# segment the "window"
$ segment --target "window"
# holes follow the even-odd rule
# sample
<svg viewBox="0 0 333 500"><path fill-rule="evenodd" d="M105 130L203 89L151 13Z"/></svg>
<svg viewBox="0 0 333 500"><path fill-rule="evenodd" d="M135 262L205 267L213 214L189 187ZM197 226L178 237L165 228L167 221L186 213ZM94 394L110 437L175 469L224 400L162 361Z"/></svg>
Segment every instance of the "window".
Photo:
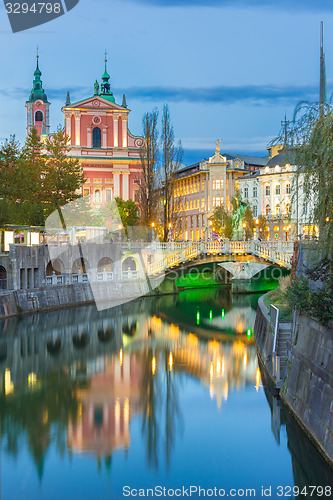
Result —
<svg viewBox="0 0 333 500"><path fill-rule="evenodd" d="M107 189L105 190L106 194L106 198L105 201L108 202L112 200L112 189Z"/></svg>
<svg viewBox="0 0 333 500"><path fill-rule="evenodd" d="M248 187L245 187L244 190L244 198L248 198Z"/></svg>
<svg viewBox="0 0 333 500"><path fill-rule="evenodd" d="M89 188L84 188L83 190L83 194L84 198L85 196L89 196L90 192Z"/></svg>
<svg viewBox="0 0 333 500"><path fill-rule="evenodd" d="M213 179L213 189L215 190L219 190L223 188L223 180L217 179Z"/></svg>
<svg viewBox="0 0 333 500"><path fill-rule="evenodd" d="M100 178L95 178L94 180L94 184L101 184L102 183L102 179Z"/></svg>
<svg viewBox="0 0 333 500"><path fill-rule="evenodd" d="M276 215L279 215L280 213L280 204L277 204L276 207Z"/></svg>
<svg viewBox="0 0 333 500"><path fill-rule="evenodd" d="M43 122L43 115L42 111L38 110L37 112L36 110L35 117L35 122Z"/></svg>
<svg viewBox="0 0 333 500"><path fill-rule="evenodd" d="M287 203L286 206L286 214L289 215L290 213L291 208L291 204L289 203Z"/></svg>
<svg viewBox="0 0 333 500"><path fill-rule="evenodd" d="M286 194L290 194L291 192L291 185L288 181L288 183L286 183Z"/></svg>
<svg viewBox="0 0 333 500"><path fill-rule="evenodd" d="M201 198L201 209L204 209L205 203L204 202L204 198Z"/></svg>
<svg viewBox="0 0 333 500"><path fill-rule="evenodd" d="M270 210L271 212L270 207L270 206L271 205L267 204L265 210L266 217L267 216L271 215L270 214Z"/></svg>
<svg viewBox="0 0 333 500"><path fill-rule="evenodd" d="M94 194L94 199L95 203L100 203L101 201L101 192L98 190L96 190Z"/></svg>
<svg viewBox="0 0 333 500"><path fill-rule="evenodd" d="M134 201L135 203L139 203L140 199L140 194L139 190L135 190L134 193Z"/></svg>
<svg viewBox="0 0 333 500"><path fill-rule="evenodd" d="M205 187L205 182L203 179L201 185L201 190L204 191Z"/></svg>
<svg viewBox="0 0 333 500"><path fill-rule="evenodd" d="M215 197L213 197L213 208L217 206L221 206L223 203L223 197L217 196Z"/></svg>
<svg viewBox="0 0 333 500"><path fill-rule="evenodd" d="M275 188L275 193L276 195L280 195L280 184L277 184Z"/></svg>
<svg viewBox="0 0 333 500"><path fill-rule="evenodd" d="M265 186L265 195L268 196L270 195L270 186L271 185L267 184Z"/></svg>
<svg viewBox="0 0 333 500"><path fill-rule="evenodd" d="M101 130L99 127L95 127L93 130L93 148L101 148Z"/></svg>
<svg viewBox="0 0 333 500"><path fill-rule="evenodd" d="M257 217L257 207L255 204L253 207L253 216L256 217Z"/></svg>
<svg viewBox="0 0 333 500"><path fill-rule="evenodd" d="M253 189L253 197L257 197L257 186L254 186Z"/></svg>

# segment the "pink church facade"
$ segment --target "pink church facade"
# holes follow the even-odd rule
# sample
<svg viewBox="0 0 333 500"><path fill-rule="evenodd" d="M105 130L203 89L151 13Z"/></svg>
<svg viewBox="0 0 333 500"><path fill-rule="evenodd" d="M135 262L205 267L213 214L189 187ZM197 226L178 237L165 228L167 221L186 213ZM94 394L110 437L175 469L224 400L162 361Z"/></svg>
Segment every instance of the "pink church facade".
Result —
<svg viewBox="0 0 333 500"><path fill-rule="evenodd" d="M65 106L63 107L65 131L69 139L70 155L78 158L83 169L85 177L85 182L82 188L82 196L90 195L93 203L96 208L116 197L137 202L139 197L139 185L141 176L140 155L140 149L143 144L143 138L131 134L128 127L128 119L130 111L123 96L122 105L117 104L111 90L105 60L105 71L102 77L102 82L101 86L95 81L93 95L71 104L68 92ZM49 103L43 90L37 61L37 67L32 91L26 104L28 116L27 123L28 134L31 127L35 127L40 135L49 133Z"/></svg>

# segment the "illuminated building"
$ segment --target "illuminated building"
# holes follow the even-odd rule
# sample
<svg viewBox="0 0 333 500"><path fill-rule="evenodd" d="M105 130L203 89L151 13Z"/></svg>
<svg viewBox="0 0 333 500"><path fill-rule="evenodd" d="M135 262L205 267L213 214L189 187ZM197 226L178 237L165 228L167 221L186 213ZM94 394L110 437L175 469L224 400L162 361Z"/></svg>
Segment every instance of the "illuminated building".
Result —
<svg viewBox="0 0 333 500"><path fill-rule="evenodd" d="M128 118L130 111L127 107L125 96L123 96L122 104L117 104L110 85L110 76L107 71L107 62L105 58L105 68L100 86L96 79L91 95L74 103L70 103L70 97L68 91L65 105L62 109L65 123L65 131L69 138L70 155L79 158L86 179L81 191L84 196L91 195L94 206L98 209L101 204L109 201L116 197L128 200L138 201L140 177L140 148L143 144L142 137L133 136L128 129ZM33 126L41 137L50 135L50 128L49 103L42 86L41 75L37 55L37 66L34 74L33 87L26 105L27 109L27 134Z"/></svg>

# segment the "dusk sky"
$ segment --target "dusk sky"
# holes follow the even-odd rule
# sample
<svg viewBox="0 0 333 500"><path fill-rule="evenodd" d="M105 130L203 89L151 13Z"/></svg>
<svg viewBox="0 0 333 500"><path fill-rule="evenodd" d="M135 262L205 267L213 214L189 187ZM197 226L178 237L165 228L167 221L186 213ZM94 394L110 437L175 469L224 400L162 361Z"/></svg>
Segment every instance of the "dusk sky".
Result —
<svg viewBox="0 0 333 500"><path fill-rule="evenodd" d="M51 105L51 130L64 123L61 109L69 89L72 102L91 96L95 79L100 81L104 68L104 49L108 51L108 71L111 76L111 86L117 103L121 104L123 92L131 111L128 127L135 136L142 132L142 114L156 107L161 111L164 103L168 102L176 135L182 142L185 152L184 162L191 163L214 154L216 139L222 139L221 150L225 152L265 155L268 142L278 133L285 113L290 120L294 107L302 99L317 100L319 91L319 57L320 21L324 20L324 44L326 56L327 96L331 95L333 88L333 2L329 0L86 0L80 0L79 4L65 15L42 26L19 33L12 34L3 3L0 7L0 63L0 142L14 133L21 142L25 139L26 116L25 101L29 98L36 62L36 48L38 44L43 85Z"/></svg>

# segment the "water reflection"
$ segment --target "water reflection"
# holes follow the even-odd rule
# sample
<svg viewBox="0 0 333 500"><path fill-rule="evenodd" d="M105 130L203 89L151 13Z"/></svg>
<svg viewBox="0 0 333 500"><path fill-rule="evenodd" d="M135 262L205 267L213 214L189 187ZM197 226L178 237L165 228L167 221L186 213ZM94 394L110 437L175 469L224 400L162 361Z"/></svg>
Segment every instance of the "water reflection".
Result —
<svg viewBox="0 0 333 500"><path fill-rule="evenodd" d="M205 421L218 412L219 426L223 426L225 407L235 401L235 394L251 394L251 402L236 410L246 413L250 404L257 404L262 391L261 376L252 335L257 297L252 296L233 299L228 291L201 290L153 299L142 299L108 311L97 312L94 306L53 312L4 321L0 325L0 370L1 384L0 407L2 450L4 456L19 458L27 447L39 478L43 478L46 456L55 450L57 461L74 456L94 458L98 468L111 472L114 459L124 452L127 457L132 447L140 460L146 457L146 476L152 470L172 469L173 464L179 464L179 443L186 442L186 433L191 427L188 418L188 398L194 396L199 402L207 394L208 400L200 410ZM272 415L272 430L277 441L280 442L280 428L286 425L290 444L295 442L290 422L280 415L274 402L267 392ZM290 448L294 464L302 463L301 452L294 443ZM207 458L207 466L214 470L215 443L211 442L212 450ZM189 465L191 471L191 449L188 449ZM238 427L229 430L237 435ZM317 460L313 451L311 460ZM196 435L190 438L195 443ZM295 473L296 482L300 473Z"/></svg>

